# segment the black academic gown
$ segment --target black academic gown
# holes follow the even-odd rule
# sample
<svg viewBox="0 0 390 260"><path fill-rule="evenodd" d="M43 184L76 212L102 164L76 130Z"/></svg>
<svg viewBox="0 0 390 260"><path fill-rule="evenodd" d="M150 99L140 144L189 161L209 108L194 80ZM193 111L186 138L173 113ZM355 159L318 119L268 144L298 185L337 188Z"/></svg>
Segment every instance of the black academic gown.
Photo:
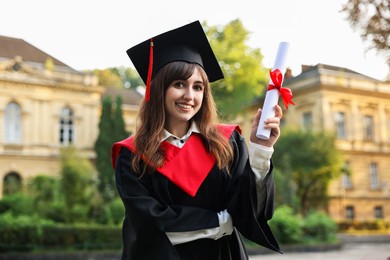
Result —
<svg viewBox="0 0 390 260"><path fill-rule="evenodd" d="M196 191L195 195L190 195L166 177L158 172L151 174L144 174L141 178L131 170L131 160L135 153L122 145L117 145L113 151L113 163L115 163L115 173L117 188L125 206L126 213L122 231L123 239L123 252L122 259L141 260L154 260L159 259L174 260L178 259L221 260L235 260L248 259L240 234L252 241L269 249L280 252L279 247L266 221L272 217L273 211L274 190L272 166L266 178L266 197L263 209L257 210L257 204L255 178L249 163L247 147L244 140L235 129L229 138L234 147L235 160L229 174L220 170L214 164ZM227 209L233 220L234 232L217 240L211 239L200 239L190 242L173 246L164 232L184 232L219 227L217 212ZM191 168L181 172L187 171L191 173ZM183 148L192 142L187 142ZM195 163L201 165L202 161Z"/></svg>

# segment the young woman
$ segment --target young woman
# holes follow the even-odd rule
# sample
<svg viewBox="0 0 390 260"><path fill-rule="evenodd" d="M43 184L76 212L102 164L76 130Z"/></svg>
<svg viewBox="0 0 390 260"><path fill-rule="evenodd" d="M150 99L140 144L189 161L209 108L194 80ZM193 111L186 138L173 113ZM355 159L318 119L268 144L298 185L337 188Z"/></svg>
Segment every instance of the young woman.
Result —
<svg viewBox="0 0 390 260"><path fill-rule="evenodd" d="M280 134L279 123L283 113L279 106L275 106L276 116L266 121L266 127L271 129L271 136L269 140L260 140L255 136L261 110L254 116L249 151L238 126L218 124L216 110L209 83L224 77L199 21L187 25L157 36L128 50L127 53L146 84L146 92L145 99L141 106L137 128L135 135L113 145L112 152L112 159L118 191L123 201L126 211L123 227L123 252L122 259L164 259L235 260L248 259L242 240L241 235L272 250L281 251L267 223L273 213L273 179L271 158L274 145Z"/></svg>

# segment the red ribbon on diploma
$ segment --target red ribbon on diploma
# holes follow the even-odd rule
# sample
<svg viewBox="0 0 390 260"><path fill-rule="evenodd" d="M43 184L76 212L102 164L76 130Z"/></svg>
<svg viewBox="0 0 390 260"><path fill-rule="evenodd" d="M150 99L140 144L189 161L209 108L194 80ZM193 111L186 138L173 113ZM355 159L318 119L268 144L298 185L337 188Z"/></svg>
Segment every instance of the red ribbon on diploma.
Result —
<svg viewBox="0 0 390 260"><path fill-rule="evenodd" d="M274 69L276 70L270 71L270 77L272 81L273 84L269 84L268 89L268 90L277 89L279 90L279 92L281 95L286 108L288 111L288 104L290 104L295 105L292 100L292 96L293 97L291 89L282 87L283 76L279 69Z"/></svg>

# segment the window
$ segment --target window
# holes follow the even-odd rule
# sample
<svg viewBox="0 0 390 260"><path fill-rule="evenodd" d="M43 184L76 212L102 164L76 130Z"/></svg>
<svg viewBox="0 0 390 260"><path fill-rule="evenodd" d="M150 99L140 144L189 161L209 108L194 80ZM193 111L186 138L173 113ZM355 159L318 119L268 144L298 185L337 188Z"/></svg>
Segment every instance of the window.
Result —
<svg viewBox="0 0 390 260"><path fill-rule="evenodd" d="M60 126L60 140L59 140L62 145L67 145L72 144L74 138L73 123L73 114L71 109L69 108L65 108L61 111Z"/></svg>
<svg viewBox="0 0 390 260"><path fill-rule="evenodd" d="M6 106L5 111L5 115L4 120L5 118L4 127L4 139L6 143L17 143L17 144L21 143L21 110L20 106L16 103L15 102L11 102Z"/></svg>
<svg viewBox="0 0 390 260"><path fill-rule="evenodd" d="M345 215L346 219L354 219L355 212L354 211L354 207L352 206L346 206L345 211Z"/></svg>
<svg viewBox="0 0 390 260"><path fill-rule="evenodd" d="M376 189L379 188L379 178L378 167L377 163L370 163L369 168L370 179L371 187L372 189Z"/></svg>
<svg viewBox="0 0 390 260"><path fill-rule="evenodd" d="M369 141L373 141L374 139L374 124L373 117L371 116L366 115L365 117L364 115L364 140Z"/></svg>
<svg viewBox="0 0 390 260"><path fill-rule="evenodd" d="M15 194L21 191L22 189L22 183L21 178L19 174L15 172L11 172L4 177L3 186L3 195L8 195Z"/></svg>
<svg viewBox="0 0 390 260"><path fill-rule="evenodd" d="M347 189L351 189L352 188L352 184L351 179L349 174L343 173L342 178L342 183L343 187Z"/></svg>
<svg viewBox="0 0 390 260"><path fill-rule="evenodd" d="M312 128L312 113L310 112L307 112L303 113L303 126L304 130L311 130Z"/></svg>
<svg viewBox="0 0 390 260"><path fill-rule="evenodd" d="M346 134L345 123L346 125L345 118L345 114L342 112L337 112L335 115L336 129L337 137L341 139L345 139L346 138Z"/></svg>
<svg viewBox="0 0 390 260"><path fill-rule="evenodd" d="M349 165L349 161L345 161L345 162L342 168L342 173L343 171L342 178L342 186L347 189L353 188L352 187L352 183L350 174L351 174Z"/></svg>
<svg viewBox="0 0 390 260"><path fill-rule="evenodd" d="M374 209L374 217L377 219L383 219L383 210L382 206L376 206Z"/></svg>

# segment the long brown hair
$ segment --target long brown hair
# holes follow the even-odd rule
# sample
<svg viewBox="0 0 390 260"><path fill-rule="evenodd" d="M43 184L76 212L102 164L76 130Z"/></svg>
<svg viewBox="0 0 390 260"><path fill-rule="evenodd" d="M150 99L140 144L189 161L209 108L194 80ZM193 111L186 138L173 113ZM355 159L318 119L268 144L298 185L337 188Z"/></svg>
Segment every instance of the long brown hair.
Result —
<svg viewBox="0 0 390 260"><path fill-rule="evenodd" d="M174 80L183 79L189 79L197 67L201 74L205 86L203 99L201 107L197 114L192 119L197 125L202 136L207 150L215 157L216 163L219 169L228 169L233 160L233 150L231 145L228 145L226 138L217 128L218 117L215 103L211 91L210 84L208 80L207 75L201 66L191 63L176 61L167 64L158 71L151 83L150 90L150 100L147 102L142 102L138 116L136 133L134 137L134 143L137 153L132 162L132 167L137 173L142 174L162 166L164 159L164 154L160 147L160 143L161 135L163 131L166 114L165 113L165 94L168 87ZM140 162L142 159L147 161L141 169Z"/></svg>

